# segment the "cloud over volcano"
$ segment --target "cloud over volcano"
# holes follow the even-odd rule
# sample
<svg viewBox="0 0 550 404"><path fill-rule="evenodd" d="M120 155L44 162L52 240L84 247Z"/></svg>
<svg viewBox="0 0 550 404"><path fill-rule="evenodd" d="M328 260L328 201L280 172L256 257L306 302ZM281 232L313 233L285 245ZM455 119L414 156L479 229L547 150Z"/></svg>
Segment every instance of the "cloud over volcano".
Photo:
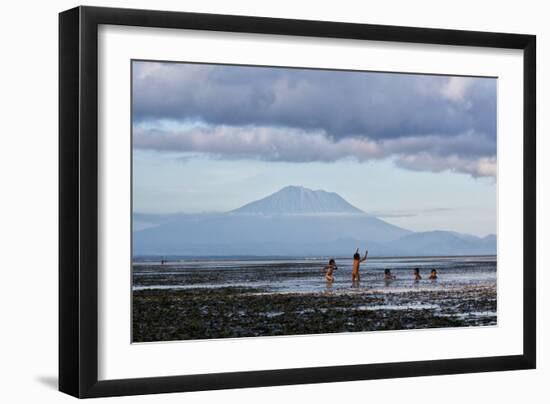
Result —
<svg viewBox="0 0 550 404"><path fill-rule="evenodd" d="M395 165L408 170L438 172L446 170L468 174L474 177L496 177L496 79L362 72L171 63L133 62L133 134L135 148L163 151L206 154L219 159L248 159L289 162L332 162L351 158L360 162L379 159L392 159Z"/></svg>

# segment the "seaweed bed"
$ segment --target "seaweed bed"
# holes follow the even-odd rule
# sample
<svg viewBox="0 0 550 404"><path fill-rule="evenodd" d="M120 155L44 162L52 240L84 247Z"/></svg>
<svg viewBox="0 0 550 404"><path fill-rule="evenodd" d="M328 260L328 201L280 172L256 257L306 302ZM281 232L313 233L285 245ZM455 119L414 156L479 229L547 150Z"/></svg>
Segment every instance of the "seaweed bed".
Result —
<svg viewBox="0 0 550 404"><path fill-rule="evenodd" d="M393 292L387 293L365 290L349 291L342 293L321 292L313 293L272 293L262 288L240 287L173 289L146 289L133 291L133 342L140 342L290 335L385 330L392 330L496 325L496 286L477 285L447 290Z"/></svg>

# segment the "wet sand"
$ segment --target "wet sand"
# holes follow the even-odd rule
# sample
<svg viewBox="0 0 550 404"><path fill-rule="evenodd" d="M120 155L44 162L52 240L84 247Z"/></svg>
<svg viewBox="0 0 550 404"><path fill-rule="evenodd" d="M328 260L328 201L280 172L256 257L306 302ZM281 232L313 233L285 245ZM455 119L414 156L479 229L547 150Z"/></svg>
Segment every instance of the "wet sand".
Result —
<svg viewBox="0 0 550 404"><path fill-rule="evenodd" d="M142 342L290 335L369 331L479 326L496 325L496 284L474 284L440 290L436 288L423 288L420 283L417 289L393 290L389 284L386 288L372 289L362 286L355 288L333 290L329 288L316 292L282 293L259 287L193 287L193 281L188 289L139 289L133 291L133 342ZM423 281L427 286L430 281Z"/></svg>

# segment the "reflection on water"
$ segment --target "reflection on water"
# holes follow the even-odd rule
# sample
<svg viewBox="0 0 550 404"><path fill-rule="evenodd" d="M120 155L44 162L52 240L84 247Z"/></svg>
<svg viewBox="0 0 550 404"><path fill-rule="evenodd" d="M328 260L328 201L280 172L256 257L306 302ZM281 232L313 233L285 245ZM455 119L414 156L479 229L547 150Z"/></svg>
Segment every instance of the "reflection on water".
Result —
<svg viewBox="0 0 550 404"><path fill-rule="evenodd" d="M133 262L133 289L168 289L211 288L231 286L242 287L258 287L272 293L350 293L362 291L378 292L382 294L411 291L452 289L465 287L496 284L496 257L486 257L389 258L372 258L361 264L361 282L351 283L351 259L345 258L336 259L338 269L334 271L334 283L326 283L322 269L329 260L322 258L302 259L265 259L255 258L250 260L214 259L197 259L175 260L164 263L149 261ZM419 281L414 281L413 268L419 268L423 279ZM396 279L384 280L384 271L388 267ZM435 280L428 280L430 271L437 268L439 278Z"/></svg>

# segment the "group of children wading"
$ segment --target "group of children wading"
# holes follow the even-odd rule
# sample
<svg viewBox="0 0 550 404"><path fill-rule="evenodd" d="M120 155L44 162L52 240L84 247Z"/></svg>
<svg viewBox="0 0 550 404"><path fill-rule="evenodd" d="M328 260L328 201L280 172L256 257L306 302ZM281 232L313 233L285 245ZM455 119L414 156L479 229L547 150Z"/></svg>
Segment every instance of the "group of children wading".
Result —
<svg viewBox="0 0 550 404"><path fill-rule="evenodd" d="M352 271L352 284L357 284L360 280L360 263L366 261L368 254L368 250L366 250L363 258L359 253L359 249L358 247L353 256ZM325 278L326 282L332 284L334 280L334 271L338 269L338 268L334 259L330 259L328 265L323 268L323 270L325 273ZM388 268L384 270L384 280L394 280L398 278L390 272L392 271ZM414 281L420 281L422 278L419 267L413 270ZM436 269L432 269L430 275L428 279L433 280L437 280L437 273Z"/></svg>

